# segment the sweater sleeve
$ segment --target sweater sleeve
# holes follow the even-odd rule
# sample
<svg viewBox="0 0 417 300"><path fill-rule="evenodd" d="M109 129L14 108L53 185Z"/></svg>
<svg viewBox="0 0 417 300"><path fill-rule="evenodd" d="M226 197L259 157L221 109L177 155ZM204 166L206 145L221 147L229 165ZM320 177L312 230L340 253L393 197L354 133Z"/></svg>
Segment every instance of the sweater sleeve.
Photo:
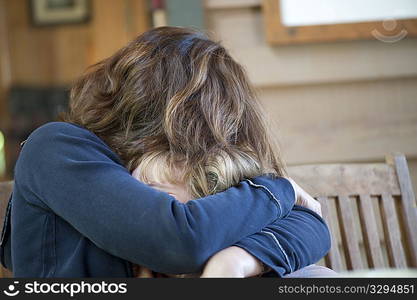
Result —
<svg viewBox="0 0 417 300"><path fill-rule="evenodd" d="M185 273L198 272L209 257L218 251L246 237L259 231L284 213L279 196L271 197L271 190L278 191L288 189L288 183L282 179L262 178L262 188L257 188L245 181L221 193L182 204L166 193L156 190L134 179L124 167L115 153L100 139L88 130L69 123L55 122L46 124L33 132L24 145L15 168L15 182L27 194L26 201L52 211L61 217L100 248L114 255L157 271L167 273ZM294 201L288 196L288 202Z"/></svg>
<svg viewBox="0 0 417 300"><path fill-rule="evenodd" d="M307 266L315 263L325 256L330 248L330 232L324 220L316 213L306 208L296 205L294 207L285 218L276 220L271 224L267 226L257 233L243 239L234 245L244 249L250 253L266 265L272 270L268 275L281 277Z"/></svg>

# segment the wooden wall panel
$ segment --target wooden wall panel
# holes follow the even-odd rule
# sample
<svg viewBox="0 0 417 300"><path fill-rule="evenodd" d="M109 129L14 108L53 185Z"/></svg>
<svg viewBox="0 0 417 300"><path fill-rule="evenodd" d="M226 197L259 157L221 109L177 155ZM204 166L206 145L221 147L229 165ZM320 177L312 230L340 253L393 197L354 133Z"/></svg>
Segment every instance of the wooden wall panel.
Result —
<svg viewBox="0 0 417 300"><path fill-rule="evenodd" d="M136 36L149 28L149 15L147 0L93 0L93 23L91 24L93 44L90 60L91 64L109 56Z"/></svg>
<svg viewBox="0 0 417 300"><path fill-rule="evenodd" d="M33 85L49 85L66 84L84 69L86 62L85 56L89 45L86 41L89 35L89 28L88 24L72 25L37 27L33 26L30 21L29 1L21 0L15 1L7 1L6 9L9 32L10 58L12 77L12 84Z"/></svg>
<svg viewBox="0 0 417 300"><path fill-rule="evenodd" d="M92 0L92 16L89 23L40 27L34 27L30 22L28 1L24 0L6 1L7 20L9 31L9 41L11 57L12 79L13 84L38 85L64 85L68 84L81 73L89 65L112 54L116 50L123 46L131 39L149 28L147 0Z"/></svg>
<svg viewBox="0 0 417 300"><path fill-rule="evenodd" d="M322 162L372 161L383 160L385 155L390 152L401 152L410 158L417 158L417 101L415 96L417 92L417 78L379 81L321 85L312 85L263 89L259 89L259 96L267 111L274 120L273 126L281 141L283 152L287 161L292 164Z"/></svg>
<svg viewBox="0 0 417 300"><path fill-rule="evenodd" d="M8 125L9 117L7 111L7 102L6 104L7 91L10 85L11 81L11 75L9 54L8 39L8 31L6 17L6 0L0 0L0 131L4 136L7 123ZM7 177L0 166L0 181L4 181ZM3 158L3 149L0 149L0 160L4 159Z"/></svg>
<svg viewBox="0 0 417 300"><path fill-rule="evenodd" d="M252 81L256 86L262 87L313 84L322 84L351 81L387 79L401 77L417 77L417 38L404 39L396 43L384 43L377 40L371 40L318 44L307 44L287 46L272 46L267 43L265 38L262 13L260 9L252 8L243 8L229 9L210 9L207 16L209 31L226 45L237 59L245 66Z"/></svg>
<svg viewBox="0 0 417 300"><path fill-rule="evenodd" d="M7 117L6 110L6 104L4 100L6 95L6 90L7 90L11 80L10 65L9 57L8 38L8 32L5 9L6 5L6 0L0 0L0 129L3 125L4 121Z"/></svg>

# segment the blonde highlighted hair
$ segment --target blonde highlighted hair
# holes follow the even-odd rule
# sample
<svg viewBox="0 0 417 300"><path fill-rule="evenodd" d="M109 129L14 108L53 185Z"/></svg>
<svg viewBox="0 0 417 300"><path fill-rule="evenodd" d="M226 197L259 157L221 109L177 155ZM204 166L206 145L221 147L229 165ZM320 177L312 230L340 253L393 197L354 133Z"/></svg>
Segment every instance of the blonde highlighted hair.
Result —
<svg viewBox="0 0 417 300"><path fill-rule="evenodd" d="M197 165L189 171L191 173L186 173L187 169L182 167L182 164L177 164L173 163L174 159L170 158L171 153L167 151L163 152L156 151L144 154L141 159L138 166L133 173L136 178L146 183L159 183L168 182L173 184L184 185L187 192L194 199L222 191L236 184L244 178L251 178L259 175L262 173L259 165L255 158L244 152L238 152L231 155L224 151L220 151L215 155L209 157L205 165Z"/></svg>
<svg viewBox="0 0 417 300"><path fill-rule="evenodd" d="M91 67L72 87L69 110L63 120L81 125L98 135L117 153L131 173L138 166L145 182L147 176L161 176L171 182L181 180L195 197L211 194L225 189L244 179L271 172L278 176L284 175L284 168L279 156L278 148L259 103L243 69L228 53L225 48L202 33L191 29L176 27L159 27L144 33L110 57Z"/></svg>

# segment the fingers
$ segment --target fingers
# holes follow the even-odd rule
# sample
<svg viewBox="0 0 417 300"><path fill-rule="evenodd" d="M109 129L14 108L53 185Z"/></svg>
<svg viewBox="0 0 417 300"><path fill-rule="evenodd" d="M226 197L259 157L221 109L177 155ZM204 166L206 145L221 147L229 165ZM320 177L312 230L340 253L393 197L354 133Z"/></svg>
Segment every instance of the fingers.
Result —
<svg viewBox="0 0 417 300"><path fill-rule="evenodd" d="M288 178L289 182L290 181L294 188L296 195L296 204L307 208L310 209L319 215L322 216L321 209L321 204L297 184L292 178Z"/></svg>
<svg viewBox="0 0 417 300"><path fill-rule="evenodd" d="M304 200L302 201L307 204L304 206L312 210L321 216L321 204L311 196L308 194L303 190L300 196Z"/></svg>

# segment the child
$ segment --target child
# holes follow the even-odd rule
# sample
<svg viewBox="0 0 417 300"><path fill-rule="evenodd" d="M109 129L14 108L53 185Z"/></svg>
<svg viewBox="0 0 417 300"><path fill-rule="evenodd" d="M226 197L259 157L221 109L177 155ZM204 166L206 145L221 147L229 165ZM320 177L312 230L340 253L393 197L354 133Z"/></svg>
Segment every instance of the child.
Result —
<svg viewBox="0 0 417 300"><path fill-rule="evenodd" d="M257 173L258 163L248 156L235 156L236 160L232 160L230 156L221 151L217 156L210 160L205 169L200 170L195 174L200 174L201 178L190 178L186 176L180 166L182 164L173 158L169 152L157 152L144 155L140 161L139 166L133 171L132 176L141 181L157 189L165 192L172 196L182 203L186 203L190 200L202 197L225 190L232 185L237 185L242 179L248 179L253 175ZM232 246L221 251L212 257L207 264L203 274L166 275L153 272L146 268L134 264L134 270L136 277L144 278L161 277L206 277L219 276L219 268L221 268L221 277L232 277L236 276L245 277L250 277L260 274L265 271L263 264L251 256L244 253L242 249ZM300 187L291 179L290 179L295 191L296 198L295 204L306 207L321 215L320 204ZM243 272L237 273L242 263L245 265Z"/></svg>

